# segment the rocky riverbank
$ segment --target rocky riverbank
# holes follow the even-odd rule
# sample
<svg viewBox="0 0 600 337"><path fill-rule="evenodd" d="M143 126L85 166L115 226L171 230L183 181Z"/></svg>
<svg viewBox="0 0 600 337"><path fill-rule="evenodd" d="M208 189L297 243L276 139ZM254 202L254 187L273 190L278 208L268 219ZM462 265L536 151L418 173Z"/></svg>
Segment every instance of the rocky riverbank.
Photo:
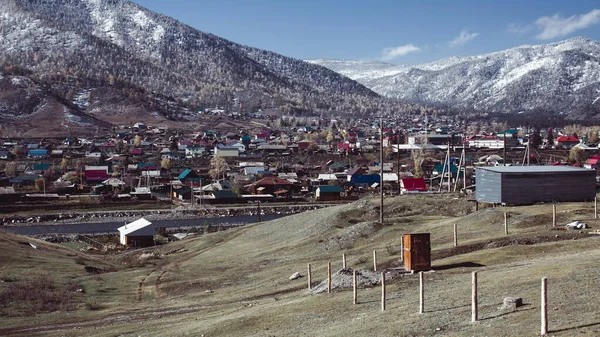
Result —
<svg viewBox="0 0 600 337"><path fill-rule="evenodd" d="M258 208L253 206L252 207L212 208L188 208L180 207L173 209L163 210L109 211L87 212L65 212L32 216L13 216L0 219L0 226L18 226L52 224L71 224L92 223L115 222L129 222L144 217L149 221L158 220L171 220L184 219L213 218L239 216L255 216L258 218ZM262 215L288 215L330 206L328 205L291 205L289 206L261 206L260 210Z"/></svg>

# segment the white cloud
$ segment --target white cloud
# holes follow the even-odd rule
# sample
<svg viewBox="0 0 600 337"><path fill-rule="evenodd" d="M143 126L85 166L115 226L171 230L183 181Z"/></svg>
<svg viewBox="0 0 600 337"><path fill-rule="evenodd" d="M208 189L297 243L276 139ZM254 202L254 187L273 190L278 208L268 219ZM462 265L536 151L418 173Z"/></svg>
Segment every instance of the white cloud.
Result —
<svg viewBox="0 0 600 337"><path fill-rule="evenodd" d="M391 47L385 48L381 51L381 55L380 59L384 61L390 61L394 59L405 55L412 52L418 52L422 49L412 44L406 44L406 45L395 47Z"/></svg>
<svg viewBox="0 0 600 337"><path fill-rule="evenodd" d="M470 33L466 30L462 30L459 35L451 41L449 43L450 47L454 47L458 46L463 45L473 39L479 35L478 33Z"/></svg>
<svg viewBox="0 0 600 337"><path fill-rule="evenodd" d="M543 40L552 39L558 37L564 37L578 30L587 28L600 22L600 9L594 9L589 12L581 15L575 15L565 18L557 14L538 18L535 23L541 31L535 38Z"/></svg>
<svg viewBox="0 0 600 337"><path fill-rule="evenodd" d="M513 33L518 35L522 35L530 31L533 27L533 26L529 24L524 26L518 24L512 23L511 23L507 26L507 30L509 33Z"/></svg>

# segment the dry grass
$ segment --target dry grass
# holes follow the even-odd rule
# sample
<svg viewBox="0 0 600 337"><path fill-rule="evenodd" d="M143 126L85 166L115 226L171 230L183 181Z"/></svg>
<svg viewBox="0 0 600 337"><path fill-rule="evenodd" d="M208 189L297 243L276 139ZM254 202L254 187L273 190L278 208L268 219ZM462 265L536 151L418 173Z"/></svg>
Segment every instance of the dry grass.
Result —
<svg viewBox="0 0 600 337"><path fill-rule="evenodd" d="M161 257L128 269L121 265L122 259L133 259L137 253L119 257L111 265L119 265L119 271L89 276L83 271L70 274L86 289L75 323L52 324L66 320L64 314L41 314L36 319L36 332L70 336L89 335L107 336L126 335L287 336L329 336L352 335L405 336L521 336L536 335L539 329L539 281L542 276L549 277L550 297L550 328L555 336L600 335L600 320L596 306L600 298L595 289L599 273L597 262L600 257L598 237L580 233L555 231L548 228L550 205L482 209L478 212L467 214L473 205L465 200L439 196L404 196L386 200L386 221L383 225L369 226L378 218L377 199L303 213L286 218L173 243L151 250ZM332 262L334 272L341 268L341 254L346 252L350 268L371 269L373 249L379 250L380 267L398 265L396 251L402 233L431 232L435 272L426 274L426 314L418 315L418 279L412 275L388 282L388 310L382 313L379 308L379 290L377 286L359 290L359 305L352 305L352 290L338 290L332 294L306 295L306 277L291 282L288 277L297 270L305 275L307 262L312 264L314 285L325 279L327 262ZM559 224L590 217L591 204L573 203L559 205ZM470 272L479 270L481 322L470 324ZM498 310L504 296L521 296L527 305L512 313L503 313ZM17 332L33 323L26 320L10 319L5 326L14 328L10 331L0 329L0 333ZM68 256L68 262L58 259L59 268L65 272L84 268ZM452 223L459 226L459 248L452 247ZM505 211L509 214L510 236L504 236L503 215ZM588 224L598 228L600 221L589 219ZM27 258L18 258L16 264L27 263ZM352 245L331 244L350 241ZM64 282L65 277L57 277L57 283ZM41 268L41 264L31 263L36 268Z"/></svg>

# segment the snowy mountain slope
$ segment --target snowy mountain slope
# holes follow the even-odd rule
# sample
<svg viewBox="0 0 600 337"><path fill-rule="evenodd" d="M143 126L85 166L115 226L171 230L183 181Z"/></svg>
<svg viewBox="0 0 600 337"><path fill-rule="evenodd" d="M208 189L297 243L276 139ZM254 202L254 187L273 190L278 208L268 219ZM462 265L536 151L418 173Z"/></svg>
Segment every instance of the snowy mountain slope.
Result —
<svg viewBox="0 0 600 337"><path fill-rule="evenodd" d="M140 103L150 113L158 112L168 118L181 118L200 107L230 105L236 97L248 111L260 108L278 108L285 112L307 111L368 112L391 106L397 109L401 104L381 97L361 84L326 68L270 52L237 44L214 35L202 32L163 15L155 13L127 0L1 0L0 5L0 67L15 66L29 71L28 76L38 84L53 87L65 101L75 101L82 91L105 92L94 88L114 87ZM103 111L81 104L82 111L102 118Z"/></svg>
<svg viewBox="0 0 600 337"><path fill-rule="evenodd" d="M557 112L569 112L590 106L600 94L600 42L584 38L573 38L565 41L544 45L524 46L484 55L464 57L454 57L426 64L396 66L379 62L373 62L326 60L310 60L309 62L327 67L341 74L354 79L382 95L413 102L440 104L462 108L471 108L499 112L511 112L524 110L541 109Z"/></svg>

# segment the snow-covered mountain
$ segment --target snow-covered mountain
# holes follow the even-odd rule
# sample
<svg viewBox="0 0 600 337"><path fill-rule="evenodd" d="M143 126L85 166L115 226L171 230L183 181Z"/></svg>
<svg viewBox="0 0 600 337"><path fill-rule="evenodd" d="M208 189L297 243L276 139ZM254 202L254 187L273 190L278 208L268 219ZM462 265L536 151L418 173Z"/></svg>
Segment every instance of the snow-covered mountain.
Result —
<svg viewBox="0 0 600 337"><path fill-rule="evenodd" d="M326 68L271 52L237 44L217 36L199 31L173 19L146 9L128 0L0 0L0 76L4 69L5 76L20 75L66 102L74 102L72 108L104 120L106 115L117 115L121 108L112 97L112 108L108 105L99 106L104 100L101 94L107 91L122 93L117 101L127 101L127 105L138 104L149 112L176 119L198 108L231 105L235 97L248 112L260 108L275 108L287 112L323 111L344 112L363 112L378 111L387 105L397 107L398 103L381 97L361 84ZM6 116L23 112L3 109L0 101L0 113ZM95 98L81 104L84 97Z"/></svg>
<svg viewBox="0 0 600 337"><path fill-rule="evenodd" d="M551 44L532 46L528 45L483 55L464 57L453 57L426 64L406 65L393 65L381 62L364 61L310 60L308 62L321 65L353 79L382 95L407 101L497 112L514 112L537 109L555 112L578 113L584 110L594 109L599 112L600 103L600 42L585 38L578 37Z"/></svg>

